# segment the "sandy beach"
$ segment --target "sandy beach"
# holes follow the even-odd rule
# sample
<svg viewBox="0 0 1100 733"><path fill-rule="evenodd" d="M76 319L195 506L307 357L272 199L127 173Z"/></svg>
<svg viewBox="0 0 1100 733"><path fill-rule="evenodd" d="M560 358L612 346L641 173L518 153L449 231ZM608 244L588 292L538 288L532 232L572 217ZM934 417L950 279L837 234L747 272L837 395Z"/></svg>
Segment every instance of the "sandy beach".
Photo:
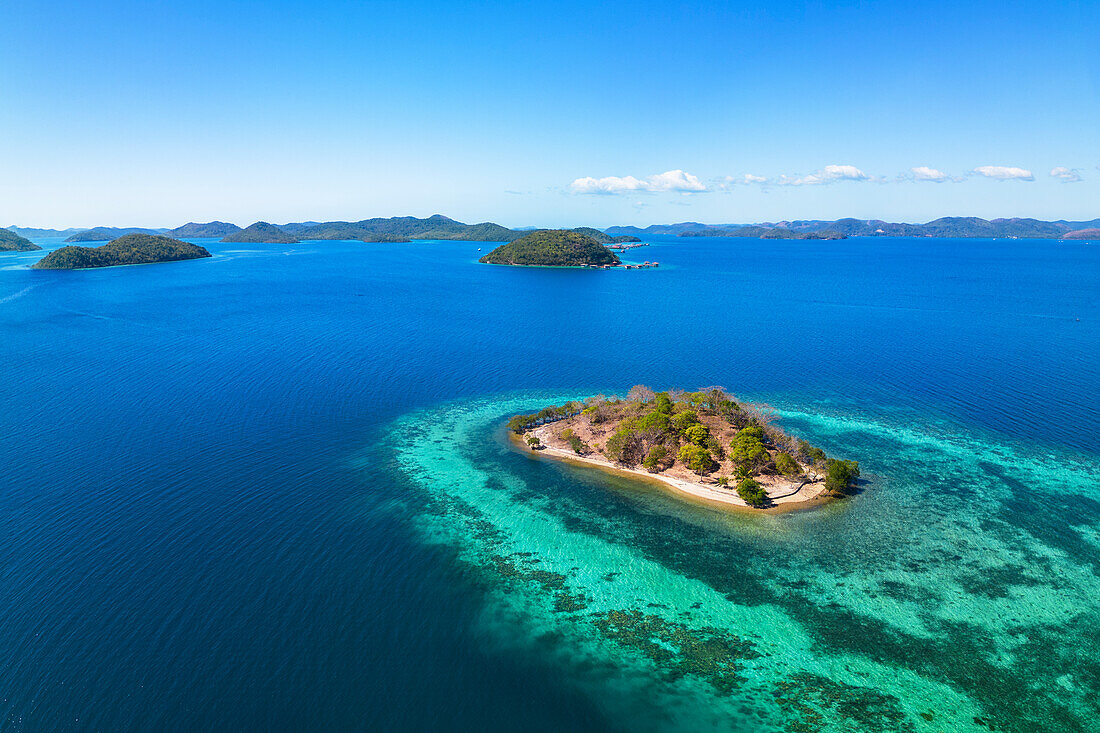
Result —
<svg viewBox="0 0 1100 733"><path fill-rule="evenodd" d="M677 493L710 502L754 512L803 508L820 503L824 499L825 489L824 478L813 482L807 482L796 488L788 482L778 482L767 487L771 505L769 509L753 508L738 496L734 488L724 488L717 485L699 483L661 473L652 473L646 470L620 466L595 453L584 456L576 454L571 449L553 446L556 441L551 432L549 424L528 432L540 439L543 446L539 451L531 451L520 439L516 440L517 445L522 445L524 450L558 460L565 460L626 474L631 474L655 481Z"/></svg>

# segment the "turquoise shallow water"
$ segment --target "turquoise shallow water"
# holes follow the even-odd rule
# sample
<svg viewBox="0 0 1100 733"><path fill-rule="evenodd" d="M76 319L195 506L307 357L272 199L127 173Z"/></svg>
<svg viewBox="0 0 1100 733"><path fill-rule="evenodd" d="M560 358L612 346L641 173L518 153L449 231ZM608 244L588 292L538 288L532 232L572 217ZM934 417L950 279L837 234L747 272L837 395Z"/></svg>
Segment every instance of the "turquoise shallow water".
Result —
<svg viewBox="0 0 1100 733"><path fill-rule="evenodd" d="M15 730L369 729L374 730L929 730L1087 731L1100 729L1100 494L1100 249L1084 243L935 240L793 242L664 240L644 252L659 270L616 272L483 267L474 243L229 245L203 240L215 257L199 261L83 272L29 271L38 253L0 255L0 351L11 374L0 386L0 725ZM815 511L765 516L732 515L686 503L655 487L514 452L501 430L507 415L566 398L625 391L636 382L658 387L719 385L774 406L786 427L834 454L861 460L864 492Z"/></svg>
<svg viewBox="0 0 1100 733"><path fill-rule="evenodd" d="M418 521L426 538L455 547L464 561L484 573L492 590L484 620L488 634L518 653L553 655L565 674L601 702L608 716L655 729L834 730L1017 730L1089 728L1096 712L1095 681L1098 580L1095 571L1096 534L1020 517L1020 502L1044 503L1026 487L1043 486L1046 493L1096 496L1097 465L1060 456L1024 456L1011 447L975 437L938 435L929 429L783 411L803 435L831 436L841 452L873 449L863 494L812 512L750 517L696 507L630 481L516 454L499 432L500 417L541 402L521 397L459 403L402 419L392 436L403 469L424 491L411 500L431 507ZM1064 553L1067 544L1090 553L1091 561L1074 560Z"/></svg>

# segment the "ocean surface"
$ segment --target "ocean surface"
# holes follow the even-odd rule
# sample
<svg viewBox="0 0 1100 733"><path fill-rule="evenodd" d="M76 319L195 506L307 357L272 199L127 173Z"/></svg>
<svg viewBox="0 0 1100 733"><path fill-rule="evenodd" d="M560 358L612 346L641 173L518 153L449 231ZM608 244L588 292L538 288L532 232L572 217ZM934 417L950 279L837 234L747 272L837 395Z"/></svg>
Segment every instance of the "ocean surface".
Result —
<svg viewBox="0 0 1100 733"><path fill-rule="evenodd" d="M656 271L587 271L479 266L477 242L233 244L198 239L215 257L197 261L73 272L30 271L42 253L0 253L0 579L0 729L6 730L917 731L1100 731L1100 244L1012 240L853 239L836 242L658 238L625 258L661 261ZM690 504L649 485L532 457L510 448L501 424L511 414L569 398L625 392L638 382L655 388L717 386L773 406L785 428L836 455L859 460L866 483L853 498L802 513L744 516Z"/></svg>

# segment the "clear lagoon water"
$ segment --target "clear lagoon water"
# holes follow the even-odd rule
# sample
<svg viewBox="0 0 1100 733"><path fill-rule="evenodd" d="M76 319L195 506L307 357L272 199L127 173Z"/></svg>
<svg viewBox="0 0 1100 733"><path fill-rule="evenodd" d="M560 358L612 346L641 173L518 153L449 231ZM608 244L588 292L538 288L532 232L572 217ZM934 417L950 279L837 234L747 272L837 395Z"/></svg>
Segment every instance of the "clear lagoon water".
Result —
<svg viewBox="0 0 1100 733"><path fill-rule="evenodd" d="M1030 241L863 239L829 242L659 239L626 257L661 260L659 270L605 272L478 266L478 243L231 245L200 239L216 256L199 261L75 272L29 271L41 253L0 254L0 351L7 370L0 397L0 728L15 730L285 730L1096 731L1100 721L1100 245ZM555 400L628 390L636 382L659 388L717 385L774 407L786 427L836 455L858 459L867 482L858 496L806 512L744 516L686 503L652 486L515 452L501 429L505 417Z"/></svg>

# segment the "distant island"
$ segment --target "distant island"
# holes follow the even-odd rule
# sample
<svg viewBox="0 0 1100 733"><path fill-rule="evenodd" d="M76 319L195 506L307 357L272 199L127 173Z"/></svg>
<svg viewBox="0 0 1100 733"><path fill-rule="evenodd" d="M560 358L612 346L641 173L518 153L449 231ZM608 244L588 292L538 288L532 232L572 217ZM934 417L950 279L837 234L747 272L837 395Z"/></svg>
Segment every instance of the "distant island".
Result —
<svg viewBox="0 0 1100 733"><path fill-rule="evenodd" d="M0 252L20 252L41 250L42 248L19 235L6 229L0 229Z"/></svg>
<svg viewBox="0 0 1100 733"><path fill-rule="evenodd" d="M1095 240L1100 241L1100 228L1090 228L1071 232L1064 235L1062 239L1075 240Z"/></svg>
<svg viewBox="0 0 1100 733"><path fill-rule="evenodd" d="M858 462L829 458L821 449L787 434L773 423L767 409L738 401L721 388L713 387L694 392L673 391L655 392L641 385L632 388L625 399L597 396L584 401L546 407L536 413L513 416L507 426L530 449L555 458L576 461L650 477L679 492L723 504L756 509L780 505L790 505L849 494L859 474Z"/></svg>
<svg viewBox="0 0 1100 733"><path fill-rule="evenodd" d="M221 238L238 232L242 229L234 224L217 221L203 223L190 222L174 229L164 232L165 235L175 238Z"/></svg>
<svg viewBox="0 0 1100 733"><path fill-rule="evenodd" d="M314 222L282 225L281 229L303 240L356 240L366 242L405 242L413 240L432 240L495 241L511 242L524 234L490 222L469 225L438 214L422 219L411 217L374 218L354 222L341 221L320 223Z"/></svg>
<svg viewBox="0 0 1100 733"><path fill-rule="evenodd" d="M122 265L157 263L211 257L210 253L203 247L160 235L128 234L99 247L66 246L52 252L34 265L33 269L60 269L65 270L106 267Z"/></svg>
<svg viewBox="0 0 1100 733"><path fill-rule="evenodd" d="M606 245L611 244L621 244L626 243L641 242L642 240L636 236L628 235L611 236L597 229L590 227L579 227L571 229L571 231L589 236L596 240L598 243Z"/></svg>
<svg viewBox="0 0 1100 733"><path fill-rule="evenodd" d="M491 264L508 265L571 267L590 266L615 266L620 264L620 260L613 252L590 236L569 230L536 230L512 242L496 248L481 258L479 262Z"/></svg>
<svg viewBox="0 0 1100 733"><path fill-rule="evenodd" d="M68 237L64 242L71 243L101 241L109 241L128 234L146 234L153 235L158 234L163 230L159 230L136 228L125 228L97 227L92 229L82 231Z"/></svg>
<svg viewBox="0 0 1100 733"><path fill-rule="evenodd" d="M227 243L268 243L291 244L300 242L298 238L267 222L257 222L244 229L227 235L221 241Z"/></svg>
<svg viewBox="0 0 1100 733"><path fill-rule="evenodd" d="M684 237L721 237L744 238L807 240L837 240L846 239L847 235L834 231L819 231L797 232L782 227L772 228L753 226L748 226L730 230L722 229L709 229L698 231L683 231L677 236Z"/></svg>
<svg viewBox="0 0 1100 733"><path fill-rule="evenodd" d="M650 226L643 228L628 226L613 226L603 230L610 235L665 236L679 236L691 232L701 233L686 236L707 236L705 232L718 230L723 232L761 229L768 230L783 229L794 233L833 232L850 237L1012 238L1076 239L1081 237L1069 235L1082 230L1100 228L1100 219L1081 221L1046 221L1027 218L1005 218L989 220L976 217L944 217L922 224L894 223L881 220L846 218L835 220L800 220L762 223L750 225L728 224L710 225L694 222ZM723 234L709 236L759 236L755 234Z"/></svg>
<svg viewBox="0 0 1100 733"><path fill-rule="evenodd" d="M988 220L976 217L943 217L921 224L889 222L875 219L799 220L745 224L705 224L697 222L652 225L642 228L631 226L612 226L602 230L591 227L577 227L570 230L591 237L599 244L612 245L640 242L640 238L656 236L711 237L753 237L765 239L810 239L831 240L853 237L1010 238L1031 238L1077 240L1099 239L1100 219L1073 221L1064 220L1048 221L1026 218L1004 218ZM492 222L466 224L436 213L426 218L408 216L366 219L357 221L301 222L275 225L261 222L268 234L224 241L288 243L299 241L328 240L374 242L404 242L416 240L448 240L509 243L526 236L537 228L511 229ZM162 234L176 238L229 237L245 232L233 223L214 221L206 223L190 223L174 228L122 228L101 226L92 228L48 229L8 227L15 234L25 237L67 236L70 243L108 241L129 233Z"/></svg>

